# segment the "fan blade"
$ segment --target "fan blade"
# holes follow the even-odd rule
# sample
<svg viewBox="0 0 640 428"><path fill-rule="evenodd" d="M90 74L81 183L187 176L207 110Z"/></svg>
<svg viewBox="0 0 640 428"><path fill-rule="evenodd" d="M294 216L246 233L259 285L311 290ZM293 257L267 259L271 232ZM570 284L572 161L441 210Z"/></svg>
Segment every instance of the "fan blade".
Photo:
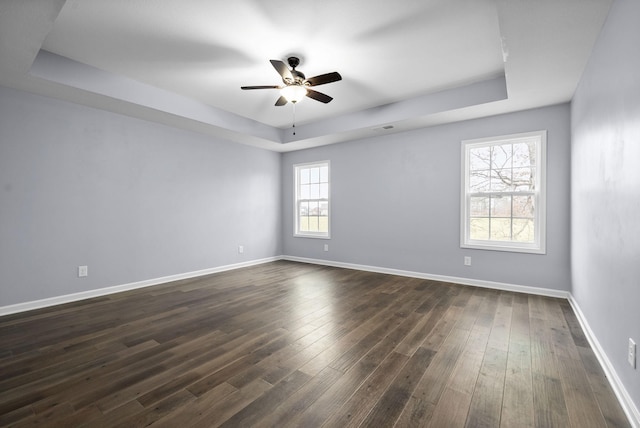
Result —
<svg viewBox="0 0 640 428"><path fill-rule="evenodd" d="M316 86L334 82L342 80L341 75L337 72L328 73L312 77L306 80L309 86Z"/></svg>
<svg viewBox="0 0 640 428"><path fill-rule="evenodd" d="M321 93L317 91L309 89L307 89L307 92L306 96L315 100L325 103L329 103L333 98L323 93Z"/></svg>
<svg viewBox="0 0 640 428"><path fill-rule="evenodd" d="M275 106L282 106L288 103L287 99L283 96L280 96L277 101L276 100Z"/></svg>
<svg viewBox="0 0 640 428"><path fill-rule="evenodd" d="M276 70L281 76L284 80L293 80L293 76L288 68L285 63L279 60L270 60L271 63Z"/></svg>
<svg viewBox="0 0 640 428"><path fill-rule="evenodd" d="M263 89L280 89L280 86L274 85L265 85L261 86L242 86L241 89L244 90Z"/></svg>

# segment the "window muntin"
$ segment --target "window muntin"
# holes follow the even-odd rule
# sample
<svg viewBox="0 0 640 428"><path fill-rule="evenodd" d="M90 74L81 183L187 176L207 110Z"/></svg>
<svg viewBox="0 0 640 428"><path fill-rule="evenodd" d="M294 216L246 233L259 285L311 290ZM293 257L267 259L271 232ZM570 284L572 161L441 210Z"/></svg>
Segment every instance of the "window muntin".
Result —
<svg viewBox="0 0 640 428"><path fill-rule="evenodd" d="M461 246L465 248L474 248L537 253L545 253L545 199L546 131L475 140L463 141L463 175L461 241Z"/></svg>
<svg viewBox="0 0 640 428"><path fill-rule="evenodd" d="M295 187L295 223L294 236L300 236L322 238L329 238L329 161L294 165Z"/></svg>

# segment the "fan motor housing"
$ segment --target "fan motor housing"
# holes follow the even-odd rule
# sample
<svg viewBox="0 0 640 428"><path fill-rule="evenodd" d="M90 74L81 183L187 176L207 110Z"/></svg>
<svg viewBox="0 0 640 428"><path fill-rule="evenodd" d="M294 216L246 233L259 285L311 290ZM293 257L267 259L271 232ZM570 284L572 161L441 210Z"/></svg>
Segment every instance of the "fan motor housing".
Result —
<svg viewBox="0 0 640 428"><path fill-rule="evenodd" d="M295 69L301 63L298 57L293 56L288 58L288 63L292 70L290 71L293 77L293 82L284 82L290 84L294 84L303 85L306 78L305 74Z"/></svg>
<svg viewBox="0 0 640 428"><path fill-rule="evenodd" d="M306 78L304 74L303 73L296 70L291 70L291 74L293 75L295 81L301 84L303 83Z"/></svg>

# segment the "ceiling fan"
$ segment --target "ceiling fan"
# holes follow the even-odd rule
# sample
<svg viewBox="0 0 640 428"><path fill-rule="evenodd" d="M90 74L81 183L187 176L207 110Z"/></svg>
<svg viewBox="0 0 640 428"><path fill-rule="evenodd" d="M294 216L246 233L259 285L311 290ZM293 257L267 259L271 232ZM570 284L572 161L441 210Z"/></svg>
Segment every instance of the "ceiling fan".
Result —
<svg viewBox="0 0 640 428"><path fill-rule="evenodd" d="M276 102L274 106L283 106L288 102L297 103L305 96L324 103L328 103L334 98L322 93L309 88L313 87L342 80L341 75L337 72L333 72L311 77L307 79L304 74L296 69L300 62L299 58L293 56L288 58L288 63L291 68L291 71L282 60L270 60L271 63L282 78L284 85L241 86L241 90L268 89L281 89L281 95Z"/></svg>

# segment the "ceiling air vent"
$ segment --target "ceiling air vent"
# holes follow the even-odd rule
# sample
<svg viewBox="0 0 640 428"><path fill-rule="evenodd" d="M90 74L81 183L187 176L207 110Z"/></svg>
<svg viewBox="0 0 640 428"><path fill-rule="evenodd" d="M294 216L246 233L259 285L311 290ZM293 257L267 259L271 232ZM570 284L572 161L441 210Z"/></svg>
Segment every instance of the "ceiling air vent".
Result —
<svg viewBox="0 0 640 428"><path fill-rule="evenodd" d="M392 125L385 125L380 127L374 128L371 129L374 131L387 131L392 129L395 127Z"/></svg>

